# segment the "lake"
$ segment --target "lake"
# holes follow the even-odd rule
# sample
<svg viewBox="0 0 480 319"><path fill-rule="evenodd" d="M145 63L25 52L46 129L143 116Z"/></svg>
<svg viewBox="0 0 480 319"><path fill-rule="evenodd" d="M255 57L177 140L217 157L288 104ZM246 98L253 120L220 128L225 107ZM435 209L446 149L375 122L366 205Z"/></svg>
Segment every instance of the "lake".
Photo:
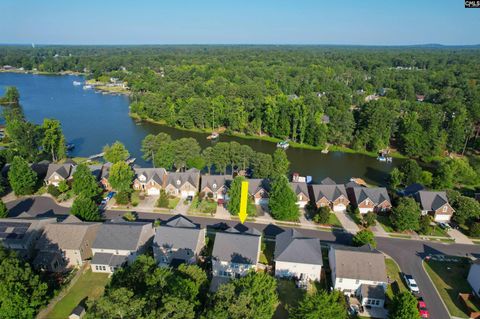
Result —
<svg viewBox="0 0 480 319"><path fill-rule="evenodd" d="M74 86L73 81L84 81L83 77L75 76L55 76L9 73L0 73L0 94L3 94L6 86L15 86L19 89L21 97L21 105L28 120L38 124L42 123L44 118L54 118L61 121L67 141L75 144L75 149L71 152L71 156L88 156L101 152L104 145L112 143L117 140L121 141L129 150L132 156L137 158L136 164L143 166L152 166L144 161L140 149L142 139L147 135L162 132L170 134L174 139L184 137L194 137L203 148L212 144L206 138L207 134L186 131L149 123L137 123L129 117L129 98L125 96L118 96L99 93L92 90L83 90L82 86ZM291 148L286 151L291 164L291 172L298 172L302 175L311 175L316 183L327 176L339 182L346 182L352 177L359 177L376 184L384 184L389 171L402 162L394 158L394 163L386 164L366 155L335 152L323 154L319 151ZM270 142L222 135L219 140L228 142L234 141L251 146L254 150L269 153L274 153L276 145Z"/></svg>

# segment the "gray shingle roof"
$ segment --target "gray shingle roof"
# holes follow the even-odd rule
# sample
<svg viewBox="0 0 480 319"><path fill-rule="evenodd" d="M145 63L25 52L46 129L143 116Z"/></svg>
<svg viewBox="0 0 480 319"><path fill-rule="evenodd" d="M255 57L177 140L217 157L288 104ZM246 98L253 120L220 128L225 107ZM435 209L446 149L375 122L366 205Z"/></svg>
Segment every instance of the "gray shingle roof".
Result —
<svg viewBox="0 0 480 319"><path fill-rule="evenodd" d="M357 203L361 203L363 201L368 198L376 205L377 205L385 201L391 202L387 191L386 188L380 187L371 188L361 187L355 187L353 189L355 197Z"/></svg>
<svg viewBox="0 0 480 319"><path fill-rule="evenodd" d="M96 238L91 248L102 249L106 249L127 250L134 251L140 248L143 243L153 236L153 229L151 223L143 222L108 222L101 225Z"/></svg>
<svg viewBox="0 0 480 319"><path fill-rule="evenodd" d="M257 264L259 259L261 235L256 229L249 229L242 232L234 228L230 228L226 231L216 233L215 240L212 253L212 257L219 260L229 262L243 264Z"/></svg>
<svg viewBox="0 0 480 319"><path fill-rule="evenodd" d="M214 192L215 192L223 187L227 187L227 181L231 181L232 180L232 176L228 175L203 175L201 179L201 185L200 189L203 190L207 187Z"/></svg>
<svg viewBox="0 0 480 319"><path fill-rule="evenodd" d="M87 233L90 231L98 231L101 224L99 223L89 223L85 222L75 223L64 222L60 223L47 224L43 233L36 245L37 249L43 250L47 250L51 248L68 249L80 249Z"/></svg>
<svg viewBox="0 0 480 319"><path fill-rule="evenodd" d="M332 179L328 177L327 177L320 182L320 183L324 185L336 185L337 183Z"/></svg>
<svg viewBox="0 0 480 319"><path fill-rule="evenodd" d="M445 191L419 191L416 196L422 208L422 210L433 211L437 210L449 202Z"/></svg>
<svg viewBox="0 0 480 319"><path fill-rule="evenodd" d="M382 282L386 282L387 278L385 262L385 257L379 251L370 249L368 246L358 247L337 247L331 246L335 257L336 278L344 278Z"/></svg>
<svg viewBox="0 0 480 319"><path fill-rule="evenodd" d="M159 185L163 185L163 181L167 173L165 169L163 168L135 168L134 170L135 174L135 178L139 179L141 175L145 177L145 181L140 181L147 183L153 180L154 181Z"/></svg>
<svg viewBox="0 0 480 319"><path fill-rule="evenodd" d="M180 249L188 249L198 254L197 248L202 236L205 236L205 230L200 228L200 226L193 223L183 216L176 216L165 224L157 227L154 242L159 247L166 247Z"/></svg>
<svg viewBox="0 0 480 319"><path fill-rule="evenodd" d="M302 193L304 194L309 198L308 186L307 185L305 182L292 182L291 181L290 186L297 196L298 195Z"/></svg>
<svg viewBox="0 0 480 319"><path fill-rule="evenodd" d="M270 184L269 180L265 179L248 179L248 185L249 193L250 195L254 195L263 189L264 191L268 193L270 190Z"/></svg>
<svg viewBox="0 0 480 319"><path fill-rule="evenodd" d="M73 165L71 164L49 164L47 171L47 173L45 179L49 179L54 173L58 173L57 174L65 179L67 179L71 174L72 169Z"/></svg>
<svg viewBox="0 0 480 319"><path fill-rule="evenodd" d="M347 195L344 185L342 184L331 185L331 184L326 185L320 184L314 184L316 185L312 185L312 190L314 197L315 202L319 201L319 200L324 197L330 201L334 201L343 195L346 198L348 198Z"/></svg>
<svg viewBox="0 0 480 319"><path fill-rule="evenodd" d="M195 169L191 169L184 172L172 172L167 175L167 185L171 185L175 187L175 188L179 188L185 184L187 182L188 182L196 188L198 188L200 175L199 171Z"/></svg>
<svg viewBox="0 0 480 319"><path fill-rule="evenodd" d="M307 264L323 265L320 240L315 238L306 237L295 229L288 229L276 236L276 242L274 256L275 261L293 262Z"/></svg>
<svg viewBox="0 0 480 319"><path fill-rule="evenodd" d="M364 298L374 299L383 300L385 299L385 292L384 288L380 285L372 285L362 284L360 287L361 296Z"/></svg>
<svg viewBox="0 0 480 319"><path fill-rule="evenodd" d="M129 256L110 254L112 253L95 253L95 254L92 259L91 264L96 265L107 265L113 267L118 267L120 266L127 261L128 257Z"/></svg>

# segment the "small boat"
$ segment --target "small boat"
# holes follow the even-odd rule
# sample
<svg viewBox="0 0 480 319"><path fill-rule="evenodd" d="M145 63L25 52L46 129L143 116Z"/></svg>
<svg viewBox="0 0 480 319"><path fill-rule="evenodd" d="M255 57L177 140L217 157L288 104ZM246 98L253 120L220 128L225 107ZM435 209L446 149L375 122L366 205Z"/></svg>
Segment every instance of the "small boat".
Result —
<svg viewBox="0 0 480 319"><path fill-rule="evenodd" d="M83 88L85 90L91 89L94 87L91 85L84 85Z"/></svg>
<svg viewBox="0 0 480 319"><path fill-rule="evenodd" d="M67 151L70 151L74 149L75 148L75 144L71 143L67 143L65 146Z"/></svg>
<svg viewBox="0 0 480 319"><path fill-rule="evenodd" d="M215 132L212 132L208 137L207 135L207 139L212 140L218 139L219 137L219 133Z"/></svg>
<svg viewBox="0 0 480 319"><path fill-rule="evenodd" d="M391 163L393 159L392 158L392 157L383 156L382 154L382 156L378 156L377 159L379 161L384 162Z"/></svg>
<svg viewBox="0 0 480 319"><path fill-rule="evenodd" d="M82 83L78 81L73 81L73 85L76 86L80 86Z"/></svg>
<svg viewBox="0 0 480 319"><path fill-rule="evenodd" d="M277 148L281 148L285 150L289 148L289 142L285 140L285 141L278 142L277 144Z"/></svg>

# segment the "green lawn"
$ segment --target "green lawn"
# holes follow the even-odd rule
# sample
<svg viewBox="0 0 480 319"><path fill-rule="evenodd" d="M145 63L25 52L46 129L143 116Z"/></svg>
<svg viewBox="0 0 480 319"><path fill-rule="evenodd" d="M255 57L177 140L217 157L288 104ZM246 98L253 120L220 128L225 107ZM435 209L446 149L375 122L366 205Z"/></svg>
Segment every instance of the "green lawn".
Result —
<svg viewBox="0 0 480 319"><path fill-rule="evenodd" d="M295 284L293 280L277 279L277 290L280 302L272 319L288 319L288 310L289 308L297 306L299 302L305 294L305 290L296 288Z"/></svg>
<svg viewBox="0 0 480 319"><path fill-rule="evenodd" d="M68 293L60 300L46 317L50 319L64 319L68 317L72 311L84 298L95 299L99 297L103 294L104 288L108 281L108 274L94 273L89 270L87 272L81 275L81 276Z"/></svg>
<svg viewBox="0 0 480 319"><path fill-rule="evenodd" d="M332 212L329 216L328 224L331 224L329 225L339 227L341 228L342 226L336 215L333 213Z"/></svg>
<svg viewBox="0 0 480 319"><path fill-rule="evenodd" d="M259 262L266 265L273 265L274 252L275 248L275 243L271 241L266 241L262 243L262 250L260 256L260 260Z"/></svg>
<svg viewBox="0 0 480 319"><path fill-rule="evenodd" d="M445 303L451 315L462 318L468 318L463 305L458 298L458 293L467 293L471 291L471 288L466 279L467 278L470 265L468 259L462 258L460 262L432 261L424 262L425 269L439 292L441 297Z"/></svg>
<svg viewBox="0 0 480 319"><path fill-rule="evenodd" d="M387 273L389 280L390 284L388 285L386 293L387 299L389 301L393 300L393 297L397 294L407 290L406 286L401 277L401 271L398 266L394 260L390 258L385 259Z"/></svg>
<svg viewBox="0 0 480 319"><path fill-rule="evenodd" d="M385 231L391 233L395 232L395 231L389 217L387 216L381 215L377 215L377 220L381 225Z"/></svg>
<svg viewBox="0 0 480 319"><path fill-rule="evenodd" d="M180 198L176 197L172 197L174 198L169 198L169 202L168 207L170 209L174 209L177 205L180 200Z"/></svg>
<svg viewBox="0 0 480 319"><path fill-rule="evenodd" d="M189 211L193 212L197 212L214 215L215 214L217 207L217 203L214 201L205 199L201 200L197 197L195 197L192 201L191 205L190 206Z"/></svg>
<svg viewBox="0 0 480 319"><path fill-rule="evenodd" d="M433 226L432 229L428 235L433 236L449 237L448 233L445 230L438 226Z"/></svg>

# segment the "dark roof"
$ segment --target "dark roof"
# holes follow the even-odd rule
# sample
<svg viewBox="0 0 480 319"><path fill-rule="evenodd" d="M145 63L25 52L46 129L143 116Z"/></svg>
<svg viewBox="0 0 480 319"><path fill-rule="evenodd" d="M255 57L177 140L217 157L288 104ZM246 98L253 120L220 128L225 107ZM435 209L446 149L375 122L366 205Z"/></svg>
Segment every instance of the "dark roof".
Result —
<svg viewBox="0 0 480 319"><path fill-rule="evenodd" d="M201 185L200 189L202 190L206 187L207 187L214 192L215 192L223 187L227 187L227 181L231 181L232 180L232 176L228 175L203 175L201 178Z"/></svg>
<svg viewBox="0 0 480 319"><path fill-rule="evenodd" d="M268 179L247 179L248 185L249 194L251 195L255 195L257 193L261 190L263 190L268 193L270 190L270 183Z"/></svg>
<svg viewBox="0 0 480 319"><path fill-rule="evenodd" d="M377 205L385 201L391 202L386 188L380 187L371 188L363 187L354 187L353 190L354 190L355 198L357 203L361 203L363 201L368 198L376 205Z"/></svg>
<svg viewBox="0 0 480 319"><path fill-rule="evenodd" d="M411 196L424 189L424 186L418 183L415 183L408 186L399 193L404 196Z"/></svg>
<svg viewBox="0 0 480 319"><path fill-rule="evenodd" d="M144 181L140 181L143 182L147 183L153 180L154 181L159 185L163 185L163 181L167 173L165 169L163 168L134 168L135 175L135 179L136 178L140 180L141 175L142 176L146 177Z"/></svg>
<svg viewBox="0 0 480 319"><path fill-rule="evenodd" d="M308 198L309 196L308 187L306 183L304 182L292 182L291 181L290 186L296 195L298 195L301 193L305 194L307 197Z"/></svg>
<svg viewBox="0 0 480 319"><path fill-rule="evenodd" d="M319 200L324 197L330 201L334 201L343 195L347 200L347 194L344 185L342 184L331 185L331 184L326 185L322 184L314 184L316 185L312 185L312 190L314 197L315 202L319 201Z"/></svg>
<svg viewBox="0 0 480 319"><path fill-rule="evenodd" d="M196 169L191 169L184 172L172 172L167 175L167 185L171 185L175 187L175 188L179 188L185 184L187 182L188 182L195 187L198 187L200 175L199 171Z"/></svg>
<svg viewBox="0 0 480 319"><path fill-rule="evenodd" d="M157 227L154 242L158 247L167 247L179 249L187 249L192 251L198 253L197 249L202 236L205 236L205 230L198 225L193 223L185 217L179 215L169 220L166 224Z"/></svg>
<svg viewBox="0 0 480 319"><path fill-rule="evenodd" d="M372 285L362 284L360 287L361 296L364 298L373 299L384 300L385 298L385 291L382 285Z"/></svg>
<svg viewBox="0 0 480 319"><path fill-rule="evenodd" d="M260 251L261 234L256 229L252 228L241 231L236 228L230 228L223 232L217 232L215 236L215 240L212 253L212 257L219 260L229 262L243 264L257 264Z"/></svg>
<svg viewBox="0 0 480 319"><path fill-rule="evenodd" d="M307 237L294 229L288 229L276 236L276 240L274 256L275 261L293 262L307 264L323 265L320 240L316 238Z"/></svg>
<svg viewBox="0 0 480 319"><path fill-rule="evenodd" d="M66 179L71 175L72 168L72 164L71 164L65 163L67 164L50 164L48 167L47 173L45 178L48 179L55 173L56 173L63 178Z"/></svg>
<svg viewBox="0 0 480 319"><path fill-rule="evenodd" d="M445 191L419 191L416 196L418 202L420 203L422 210L430 211L434 211L440 208L446 204L448 204L448 199Z"/></svg>
<svg viewBox="0 0 480 319"><path fill-rule="evenodd" d="M80 316L84 313L85 313L85 308L83 306L79 305L76 307L75 307L71 314L75 315Z"/></svg>
<svg viewBox="0 0 480 319"><path fill-rule="evenodd" d="M96 238L91 248L104 249L129 250L136 250L140 247L142 238L144 240L153 235L153 231L152 224L147 222L108 222L101 225Z"/></svg>
<svg viewBox="0 0 480 319"><path fill-rule="evenodd" d="M320 183L324 185L337 185L337 183L332 179L328 177L324 178L326 179L323 179Z"/></svg>
<svg viewBox="0 0 480 319"><path fill-rule="evenodd" d="M113 267L117 267L121 266L127 261L128 257L129 256L121 255L117 255L109 253L95 253L95 254L92 259L91 264L96 265L107 265Z"/></svg>
<svg viewBox="0 0 480 319"><path fill-rule="evenodd" d="M367 246L357 247L330 246L333 251L336 270L336 278L345 278L363 280L368 280L380 282L387 282L387 278L385 260L385 256L378 251Z"/></svg>

